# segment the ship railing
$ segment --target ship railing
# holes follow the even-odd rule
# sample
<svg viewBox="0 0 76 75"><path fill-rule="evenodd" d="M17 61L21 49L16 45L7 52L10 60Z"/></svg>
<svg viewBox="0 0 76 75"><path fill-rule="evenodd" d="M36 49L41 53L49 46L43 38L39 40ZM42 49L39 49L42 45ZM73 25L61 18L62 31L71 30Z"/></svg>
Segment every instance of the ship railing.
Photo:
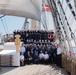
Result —
<svg viewBox="0 0 76 75"><path fill-rule="evenodd" d="M7 35L3 35L2 38L2 42L14 42L14 35L12 34L5 34Z"/></svg>
<svg viewBox="0 0 76 75"><path fill-rule="evenodd" d="M62 67L68 72L72 74L70 75L76 75L76 52L71 52L71 54L68 50L68 54L64 53L62 53ZM76 50L76 47L72 47L75 48Z"/></svg>

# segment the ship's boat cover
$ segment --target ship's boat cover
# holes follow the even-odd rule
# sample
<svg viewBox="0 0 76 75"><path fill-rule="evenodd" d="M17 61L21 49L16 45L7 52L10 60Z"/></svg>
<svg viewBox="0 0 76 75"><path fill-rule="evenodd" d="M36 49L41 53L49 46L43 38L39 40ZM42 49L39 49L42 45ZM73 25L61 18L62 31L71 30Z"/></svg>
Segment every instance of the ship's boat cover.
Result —
<svg viewBox="0 0 76 75"><path fill-rule="evenodd" d="M39 21L41 18L42 4L42 0L0 0L0 14L4 14L8 15L17 16L28 18L34 19Z"/></svg>

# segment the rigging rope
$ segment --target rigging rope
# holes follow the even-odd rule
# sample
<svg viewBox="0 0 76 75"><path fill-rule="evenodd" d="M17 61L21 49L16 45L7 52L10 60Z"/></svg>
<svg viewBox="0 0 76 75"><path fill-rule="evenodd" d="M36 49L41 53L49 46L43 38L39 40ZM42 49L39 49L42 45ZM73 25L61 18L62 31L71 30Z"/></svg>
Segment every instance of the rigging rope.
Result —
<svg viewBox="0 0 76 75"><path fill-rule="evenodd" d="M1 17L1 21L3 25L6 35L7 34L7 30L6 29L3 21Z"/></svg>
<svg viewBox="0 0 76 75"><path fill-rule="evenodd" d="M66 40L64 38L65 41L63 42L66 44L65 40L66 42L67 39L68 45L70 47L70 51L71 49L72 51L71 46L69 34L67 31L66 27L63 26L63 22L61 22L62 27L66 36ZM65 18L67 25L68 26L71 33L72 33L72 31L70 27L66 16L63 8L61 5L60 1L58 0L58 4L59 4L62 10L64 18ZM71 37L74 41L75 39ZM54 1L54 3L55 3L55 2ZM60 19L61 21L61 18Z"/></svg>
<svg viewBox="0 0 76 75"><path fill-rule="evenodd" d="M62 6L64 2L64 1L65 0L62 0Z"/></svg>
<svg viewBox="0 0 76 75"><path fill-rule="evenodd" d="M64 26L62 22L58 11L56 5L54 1L53 2L53 3L55 7L58 14L59 19L63 29L65 34L65 38L67 36L66 33ZM57 24L58 24L58 23L57 22Z"/></svg>
<svg viewBox="0 0 76 75"><path fill-rule="evenodd" d="M55 8L52 9L54 10L54 16L53 17L54 17L54 19L56 19L56 20L53 20L58 24L56 24L57 26L56 28L57 28L58 31L56 31L61 33L58 33L58 37L59 35L62 35L62 38L61 38L61 36L58 38L61 39L64 38L63 34L62 34L62 30L61 31L60 25L57 18L56 12L58 13L57 8L55 2L53 1L53 4L54 4ZM54 9L55 9L55 10ZM56 11L56 12L55 11ZM65 33L66 33L66 32Z"/></svg>
<svg viewBox="0 0 76 75"><path fill-rule="evenodd" d="M5 17L4 16L4 20L7 31L9 33L8 27L6 21Z"/></svg>
<svg viewBox="0 0 76 75"><path fill-rule="evenodd" d="M57 16L58 11L57 13L58 10L55 9L57 9L56 4L54 0L52 0L48 1L52 4L48 4L52 7L52 14L55 25L55 28L56 26L56 24L58 28L60 25L57 25L57 21L56 19L55 21L55 17L58 17L61 15L59 13L59 16ZM66 46L63 45L63 50L66 50L67 49L66 40L64 37L64 36L61 32L62 38L61 40L62 44L66 44L64 45ZM62 32L61 28L58 29ZM66 31L63 32L66 33ZM57 36L59 36L58 33ZM61 23L62 25L62 22ZM63 30L64 30L64 29L63 28ZM65 35L66 35L66 34L65 33ZM60 40L59 39L59 41L60 41ZM56 28L56 29L57 29L57 28Z"/></svg>
<svg viewBox="0 0 76 75"><path fill-rule="evenodd" d="M70 10L71 10L71 12L75 19L76 21L76 15L71 4L69 0L66 0L67 4L68 5Z"/></svg>
<svg viewBox="0 0 76 75"><path fill-rule="evenodd" d="M66 11L68 6L68 4L64 10L65 13ZM65 22L65 18L64 17L63 24ZM60 9L60 13L59 16L61 13L62 9ZM62 18L63 20L63 15ZM62 1L63 1L64 0L62 0Z"/></svg>
<svg viewBox="0 0 76 75"><path fill-rule="evenodd" d="M76 0L74 0L75 11L76 13Z"/></svg>
<svg viewBox="0 0 76 75"><path fill-rule="evenodd" d="M69 30L71 34L69 35L72 35L73 34L74 35L70 26L69 24L66 16L63 8L61 4L60 0L58 0L58 4L59 4L63 12L67 25ZM74 40L75 45L76 45L76 41L74 36L73 39L72 36L70 37ZM69 44L68 42L69 46L71 46L70 43ZM69 38L69 37L68 36L68 38ZM69 43L69 40L68 41Z"/></svg>
<svg viewBox="0 0 76 75"><path fill-rule="evenodd" d="M70 23L71 27L75 19L73 18L75 17L72 17Z"/></svg>
<svg viewBox="0 0 76 75"><path fill-rule="evenodd" d="M64 15L65 19L67 23L68 29L69 27L70 32L72 32L72 31L69 24L66 16L63 8L60 1L58 1L58 3L60 6Z"/></svg>
<svg viewBox="0 0 76 75"><path fill-rule="evenodd" d="M0 18L2 18L6 16L7 15L4 15L0 16Z"/></svg>
<svg viewBox="0 0 76 75"><path fill-rule="evenodd" d="M6 22L6 20L4 25L4 23L2 18L6 16L5 14L1 16L0 17L0 18L4 28L6 35L8 32L7 33L8 29L8 27L6 31L6 28L8 26L5 27L5 23L7 26Z"/></svg>

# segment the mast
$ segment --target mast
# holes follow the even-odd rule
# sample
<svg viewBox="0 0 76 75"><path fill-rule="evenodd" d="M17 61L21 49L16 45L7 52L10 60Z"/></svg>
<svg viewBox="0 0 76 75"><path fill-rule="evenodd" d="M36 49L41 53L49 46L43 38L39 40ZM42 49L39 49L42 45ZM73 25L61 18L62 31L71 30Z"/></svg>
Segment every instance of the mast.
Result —
<svg viewBox="0 0 76 75"><path fill-rule="evenodd" d="M41 25L38 23L40 22L32 19L31 22L31 29L33 30L37 30L41 29Z"/></svg>
<svg viewBox="0 0 76 75"><path fill-rule="evenodd" d="M29 28L29 22L26 22L25 30L28 30Z"/></svg>
<svg viewBox="0 0 76 75"><path fill-rule="evenodd" d="M26 28L27 20L29 19L26 18L23 26L22 29L25 30Z"/></svg>

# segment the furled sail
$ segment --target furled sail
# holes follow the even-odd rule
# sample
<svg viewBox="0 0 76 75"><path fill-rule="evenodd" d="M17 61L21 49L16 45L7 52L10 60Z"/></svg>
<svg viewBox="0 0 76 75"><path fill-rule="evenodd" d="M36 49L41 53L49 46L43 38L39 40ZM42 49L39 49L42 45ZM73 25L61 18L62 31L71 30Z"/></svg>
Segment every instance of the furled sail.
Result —
<svg viewBox="0 0 76 75"><path fill-rule="evenodd" d="M18 16L28 18L34 19L39 21L41 17L42 4L42 0L0 0L0 14L4 14L9 15Z"/></svg>

